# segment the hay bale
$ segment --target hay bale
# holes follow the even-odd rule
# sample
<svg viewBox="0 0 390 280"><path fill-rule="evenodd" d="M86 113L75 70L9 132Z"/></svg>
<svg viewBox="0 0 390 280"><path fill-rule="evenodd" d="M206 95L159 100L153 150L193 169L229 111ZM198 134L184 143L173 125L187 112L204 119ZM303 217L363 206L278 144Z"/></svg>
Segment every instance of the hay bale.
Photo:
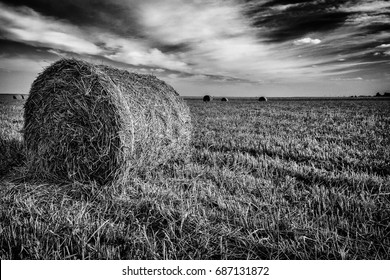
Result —
<svg viewBox="0 0 390 280"><path fill-rule="evenodd" d="M99 184L125 182L127 177L146 172L170 160L179 159L186 154L190 139L191 121L188 107L171 86L153 76L133 73L101 65L95 65L75 59L61 59L44 70L33 83L25 107L24 136L29 170L38 177L48 179L85 182L95 181Z"/></svg>
<svg viewBox="0 0 390 280"><path fill-rule="evenodd" d="M266 102L269 100L265 97L263 96L259 98L258 101Z"/></svg>
<svg viewBox="0 0 390 280"><path fill-rule="evenodd" d="M221 101L226 102L230 101L227 99L229 98L224 97L221 99Z"/></svg>
<svg viewBox="0 0 390 280"><path fill-rule="evenodd" d="M210 102L212 99L213 98L209 95L205 95L203 98L203 101L206 102Z"/></svg>

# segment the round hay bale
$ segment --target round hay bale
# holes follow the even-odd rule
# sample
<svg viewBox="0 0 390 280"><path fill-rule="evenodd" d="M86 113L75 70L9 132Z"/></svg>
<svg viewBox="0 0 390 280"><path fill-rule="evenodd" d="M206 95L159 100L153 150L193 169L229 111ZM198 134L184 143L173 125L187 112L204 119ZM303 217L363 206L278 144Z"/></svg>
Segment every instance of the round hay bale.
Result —
<svg viewBox="0 0 390 280"><path fill-rule="evenodd" d="M171 86L151 75L136 74L102 65L95 65L75 59L61 59L44 70L33 83L25 105L24 120L24 136L29 170L37 177L56 180L67 180L103 184L125 182L128 177L147 172L161 164L184 157L190 140L191 128L191 121L188 107Z"/></svg>
<svg viewBox="0 0 390 280"><path fill-rule="evenodd" d="M269 100L265 97L263 96L259 98L258 101L262 101L266 102Z"/></svg>
<svg viewBox="0 0 390 280"><path fill-rule="evenodd" d="M230 101L227 99L229 98L224 97L221 99L221 101L226 102Z"/></svg>
<svg viewBox="0 0 390 280"><path fill-rule="evenodd" d="M212 99L213 98L209 95L205 95L203 98L203 101L206 102L210 102Z"/></svg>

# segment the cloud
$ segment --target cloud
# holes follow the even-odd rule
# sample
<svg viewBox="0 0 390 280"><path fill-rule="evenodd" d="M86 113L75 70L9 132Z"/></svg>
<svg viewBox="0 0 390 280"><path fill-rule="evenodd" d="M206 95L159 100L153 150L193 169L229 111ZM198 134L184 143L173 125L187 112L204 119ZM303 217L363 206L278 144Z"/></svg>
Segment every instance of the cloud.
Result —
<svg viewBox="0 0 390 280"><path fill-rule="evenodd" d="M384 9L390 8L390 3L386 0L387 1L369 0L363 0L365 1L361 1L354 5L347 5L341 8L343 10L349 12L373 12L377 13Z"/></svg>
<svg viewBox="0 0 390 280"><path fill-rule="evenodd" d="M138 66L139 65L145 65L153 67L160 67L169 69L173 70L186 71L190 70L187 64L179 59L176 54L164 54L159 50L155 48L150 48L145 45L141 42L130 41L120 38L111 38L107 41L106 46L110 48L114 48L115 50L113 54L104 54L103 56L109 59L116 61ZM107 36L102 36L102 38L106 37Z"/></svg>
<svg viewBox="0 0 390 280"><path fill-rule="evenodd" d="M390 48L390 44L382 44L377 47L379 48Z"/></svg>
<svg viewBox="0 0 390 280"><path fill-rule="evenodd" d="M183 45L188 47L183 51L179 50L178 54L182 60L193 66L192 72L216 72L216 74L228 74L230 70L238 70L243 69L236 64L242 64L247 63L251 55L263 55L265 50L250 34L250 28L242 17L237 6L228 1L224 2L220 1L201 1L185 2L175 0L171 1L151 1L141 4L139 8L139 17L145 32L151 40L157 42L162 45Z"/></svg>
<svg viewBox="0 0 390 280"><path fill-rule="evenodd" d="M4 35L3 36L11 40L28 43L37 46L42 46L61 49L67 51L85 54L97 54L101 52L98 47L87 39L83 38L84 36L83 32L75 26L65 23L56 21L51 18L42 16L31 9L26 7L18 9L13 9L0 3L0 22L3 23L0 29Z"/></svg>
<svg viewBox="0 0 390 280"><path fill-rule="evenodd" d="M299 7L303 5L302 3L296 3L292 4L279 5L271 6L270 9L272 10L281 11L285 11L290 9L293 8Z"/></svg>
<svg viewBox="0 0 390 280"><path fill-rule="evenodd" d="M50 49L46 51L57 56L58 57L66 57L66 53L63 52L59 50L54 49Z"/></svg>
<svg viewBox="0 0 390 280"><path fill-rule="evenodd" d="M238 6L228 1L225 3L221 1L191 1L185 2L176 0L166 1L156 0L158 1L146 1L139 6L139 17L146 34L152 37L156 37L160 40L170 44L193 43L228 36L238 36L247 30L247 25L243 20L238 10Z"/></svg>
<svg viewBox="0 0 390 280"><path fill-rule="evenodd" d="M337 81L360 81L364 79L361 77L353 77L351 78L333 78L330 80Z"/></svg>
<svg viewBox="0 0 390 280"><path fill-rule="evenodd" d="M2 0L2 2L14 9L20 9L20 7L28 7L43 16L54 18L59 21L65 21L82 29L94 27L102 31L123 36L139 37L140 28L135 17L136 6L141 0L124 1L120 0L84 0L80 1L68 0L55 1L51 0Z"/></svg>
<svg viewBox="0 0 390 280"><path fill-rule="evenodd" d="M387 1L363 1L361 0L356 3L344 6L340 8L342 10L351 14L347 20L347 24L353 26L363 34L368 35L372 34L376 36L389 33L387 32L390 28L390 3Z"/></svg>
<svg viewBox="0 0 390 280"><path fill-rule="evenodd" d="M257 29L257 34L259 38L265 39L271 42L284 42L304 37L312 33L326 32L331 31L343 25L352 12L345 11L338 9L342 5L350 2L347 0L307 1L291 1L285 0L275 1L266 1L246 0L243 6L244 13L248 18L253 26Z"/></svg>
<svg viewBox="0 0 390 280"><path fill-rule="evenodd" d="M242 7L234 1L180 1L176 0L166 1L159 1L144 1L138 8L138 15L141 24L150 41L163 46L184 46L177 49L176 56L187 65L186 71L193 74L226 76L234 79L253 80L266 79L276 73L281 76L287 77L299 75L301 66L308 62L304 60L297 62L294 55L283 53L284 47L280 48L264 43L256 37L256 30L242 13Z"/></svg>
<svg viewBox="0 0 390 280"><path fill-rule="evenodd" d="M82 29L65 21L61 21L55 18L43 16L30 8L25 7L21 8L14 8L0 3L0 20L3 24L0 27L0 32L9 40L20 42L34 46L54 49L53 53L59 54L65 51L78 54L101 56L119 62L135 65L146 65L184 71L188 70L186 63L181 61L175 54L165 54L159 50L151 47L145 42L140 39L128 38L124 38L118 35L105 32L91 27Z"/></svg>
<svg viewBox="0 0 390 280"><path fill-rule="evenodd" d="M293 41L294 45L300 46L298 45L305 45L309 44L316 45L321 43L321 40L319 39L314 39L307 37L309 38L304 38L297 40Z"/></svg>

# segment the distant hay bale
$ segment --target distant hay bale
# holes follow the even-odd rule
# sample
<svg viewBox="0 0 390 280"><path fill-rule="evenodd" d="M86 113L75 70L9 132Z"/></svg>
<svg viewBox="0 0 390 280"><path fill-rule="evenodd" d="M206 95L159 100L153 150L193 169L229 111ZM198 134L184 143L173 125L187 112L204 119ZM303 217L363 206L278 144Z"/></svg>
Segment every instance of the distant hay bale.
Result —
<svg viewBox="0 0 390 280"><path fill-rule="evenodd" d="M33 83L25 107L24 137L26 146L28 167L32 174L47 179L86 182L94 181L101 184L125 182L127 177L146 172L168 161L184 157L190 140L191 121L188 107L171 86L151 75L142 75L101 65L95 65L75 59L61 59L44 70Z"/></svg>
<svg viewBox="0 0 390 280"><path fill-rule="evenodd" d="M212 97L210 95L206 95L203 97L203 101L206 102L208 102L212 100Z"/></svg>
<svg viewBox="0 0 390 280"><path fill-rule="evenodd" d="M18 98L14 95L13 94L13 99L17 99Z"/></svg>
<svg viewBox="0 0 390 280"><path fill-rule="evenodd" d="M259 98L258 101L262 101L266 102L269 100L265 97L263 96Z"/></svg>
<svg viewBox="0 0 390 280"><path fill-rule="evenodd" d="M230 101L227 99L229 98L224 97L221 99L221 101L226 102Z"/></svg>

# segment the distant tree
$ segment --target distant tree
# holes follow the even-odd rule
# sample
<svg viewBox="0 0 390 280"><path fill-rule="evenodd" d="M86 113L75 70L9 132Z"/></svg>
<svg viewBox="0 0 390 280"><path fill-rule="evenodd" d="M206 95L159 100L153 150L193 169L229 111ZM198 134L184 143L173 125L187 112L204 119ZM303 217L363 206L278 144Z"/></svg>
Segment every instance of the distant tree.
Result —
<svg viewBox="0 0 390 280"><path fill-rule="evenodd" d="M375 96L377 97L381 97L382 96L378 91Z"/></svg>
<svg viewBox="0 0 390 280"><path fill-rule="evenodd" d="M383 96L388 97L390 97L390 93L389 92L385 92Z"/></svg>

